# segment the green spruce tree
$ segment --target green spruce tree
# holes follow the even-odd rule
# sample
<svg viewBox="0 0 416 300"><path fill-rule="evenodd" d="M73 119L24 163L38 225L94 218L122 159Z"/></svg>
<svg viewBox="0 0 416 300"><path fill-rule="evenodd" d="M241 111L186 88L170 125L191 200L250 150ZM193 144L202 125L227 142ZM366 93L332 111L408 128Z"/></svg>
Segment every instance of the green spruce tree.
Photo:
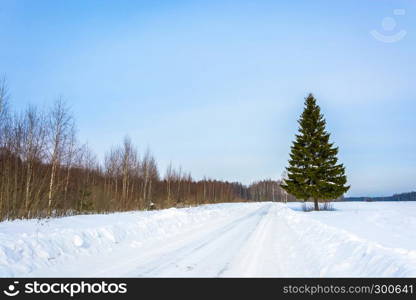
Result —
<svg viewBox="0 0 416 300"><path fill-rule="evenodd" d="M350 187L346 185L347 179L345 175L345 167L341 164L337 163L338 148L329 142L330 135L325 129L326 122L320 111L320 107L316 104L316 100L311 93L305 100L305 108L298 122L300 126L298 133L291 149L289 165L286 169L288 178L284 182L282 188L299 199L306 201L314 201L314 210L319 210L319 201L332 200L342 196Z"/></svg>

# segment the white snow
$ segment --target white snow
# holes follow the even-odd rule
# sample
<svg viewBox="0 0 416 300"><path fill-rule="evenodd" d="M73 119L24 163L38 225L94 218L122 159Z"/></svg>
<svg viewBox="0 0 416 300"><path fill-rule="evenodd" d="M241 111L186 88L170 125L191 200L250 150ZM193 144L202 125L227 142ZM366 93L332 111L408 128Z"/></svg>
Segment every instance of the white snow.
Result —
<svg viewBox="0 0 416 300"><path fill-rule="evenodd" d="M267 203L245 203L206 205L194 208L170 209L158 211L117 213L105 215L85 215L45 220L19 220L0 223L0 276L43 277L205 277L317 277L380 277L384 276L401 277L416 277L416 202L351 202L335 203L336 211L318 212L304 212L300 210L301 203Z"/></svg>

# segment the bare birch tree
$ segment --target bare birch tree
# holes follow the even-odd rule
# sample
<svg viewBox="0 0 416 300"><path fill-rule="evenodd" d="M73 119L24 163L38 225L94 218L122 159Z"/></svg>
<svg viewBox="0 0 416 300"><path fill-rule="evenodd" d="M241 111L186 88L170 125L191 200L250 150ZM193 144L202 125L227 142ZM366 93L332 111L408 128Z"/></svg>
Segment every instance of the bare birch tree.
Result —
<svg viewBox="0 0 416 300"><path fill-rule="evenodd" d="M49 160L50 168L50 176L48 198L48 214L50 215L54 204L53 199L54 194L57 184L56 179L58 170L62 161L62 157L73 127L73 119L69 112L69 110L61 97L55 101L55 102L49 114L49 121L48 125L49 129L49 146L50 156Z"/></svg>

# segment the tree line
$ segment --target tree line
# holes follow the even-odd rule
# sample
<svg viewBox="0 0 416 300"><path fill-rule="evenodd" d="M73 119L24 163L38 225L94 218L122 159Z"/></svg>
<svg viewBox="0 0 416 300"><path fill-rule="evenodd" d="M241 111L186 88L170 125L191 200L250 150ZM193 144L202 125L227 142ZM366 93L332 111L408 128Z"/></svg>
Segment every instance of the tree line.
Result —
<svg viewBox="0 0 416 300"><path fill-rule="evenodd" d="M288 201L287 195L280 187L280 182L269 180L257 182L249 186L236 182L231 182L208 179L194 180L191 175L180 168L174 168L171 163L162 176L159 171L155 158L149 149L140 155L131 139L126 137L121 144L110 149L105 155L104 161L100 162L92 150L78 140L75 120L65 102L59 97L47 111L41 110L34 106L29 106L22 112L13 112L10 106L10 98L5 77L0 82L0 220L20 218L38 218L85 213L100 213L133 210L155 209L224 202L259 201Z"/></svg>

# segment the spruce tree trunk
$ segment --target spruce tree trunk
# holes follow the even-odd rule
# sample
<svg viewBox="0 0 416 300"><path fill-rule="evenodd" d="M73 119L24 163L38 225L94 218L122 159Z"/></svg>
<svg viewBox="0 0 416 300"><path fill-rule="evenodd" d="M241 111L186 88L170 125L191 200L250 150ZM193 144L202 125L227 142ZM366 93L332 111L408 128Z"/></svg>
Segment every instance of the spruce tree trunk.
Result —
<svg viewBox="0 0 416 300"><path fill-rule="evenodd" d="M315 211L319 211L319 206L318 199L314 198L313 197L314 205L314 209Z"/></svg>

